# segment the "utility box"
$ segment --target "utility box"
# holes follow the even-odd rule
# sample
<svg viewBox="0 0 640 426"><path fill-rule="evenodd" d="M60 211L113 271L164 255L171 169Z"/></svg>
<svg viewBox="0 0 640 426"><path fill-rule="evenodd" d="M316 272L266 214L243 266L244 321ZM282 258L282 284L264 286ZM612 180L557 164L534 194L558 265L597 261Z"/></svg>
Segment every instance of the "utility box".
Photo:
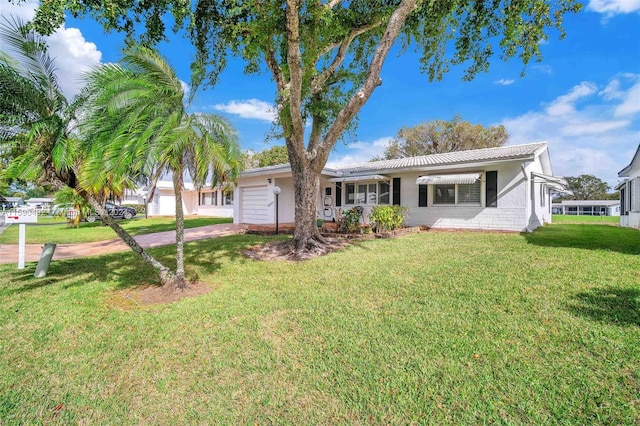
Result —
<svg viewBox="0 0 640 426"><path fill-rule="evenodd" d="M35 272L34 277L39 278L46 277L49 266L55 251L56 245L55 243L46 243L43 247L41 255Z"/></svg>

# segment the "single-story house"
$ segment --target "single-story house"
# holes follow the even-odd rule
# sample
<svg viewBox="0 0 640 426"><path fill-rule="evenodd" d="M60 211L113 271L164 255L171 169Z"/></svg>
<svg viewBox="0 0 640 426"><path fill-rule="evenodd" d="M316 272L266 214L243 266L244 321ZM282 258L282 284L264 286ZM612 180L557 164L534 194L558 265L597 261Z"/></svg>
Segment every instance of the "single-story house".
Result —
<svg viewBox="0 0 640 426"><path fill-rule="evenodd" d="M26 206L36 209L42 212L49 212L53 204L53 198L47 197L35 197L37 198L32 198L25 200Z"/></svg>
<svg viewBox="0 0 640 426"><path fill-rule="evenodd" d="M328 221L336 220L339 212L359 205L364 209L363 219L367 221L372 208L378 205L399 205L407 208L406 224L410 226L425 226L433 228L501 230L508 231L530 231L551 221L551 192L564 192L567 184L563 178L553 176L547 143L537 143L490 148L372 162L337 168L324 168L320 178L320 192L317 197L318 217ZM294 189L290 166L286 164L248 170L241 175L235 190L234 223L255 224L275 224L276 210L274 187L280 188L278 203L278 219L280 223L294 222Z"/></svg>
<svg viewBox="0 0 640 426"><path fill-rule="evenodd" d="M212 188L208 185L206 188L196 189L192 183L187 182L182 193L183 203L183 210L185 215L195 215L219 217L233 217L234 192L225 193L220 187ZM148 215L152 216L156 215L169 216L175 215L175 195L173 187L173 182L168 180L162 180L157 182L153 194L149 193L152 188L145 188L139 191L139 195L126 197L127 202L131 202L135 200L139 204L142 197L142 204L150 200L148 204Z"/></svg>
<svg viewBox="0 0 640 426"><path fill-rule="evenodd" d="M620 220L620 226L640 229L640 143L630 163L618 173L618 177L623 178L623 181L614 188L620 192L620 203L621 207Z"/></svg>
<svg viewBox="0 0 640 426"><path fill-rule="evenodd" d="M5 201L6 205L0 206L0 210L2 208L8 208L9 204L13 207L21 206L25 204L23 198L21 197L3 197Z"/></svg>
<svg viewBox="0 0 640 426"><path fill-rule="evenodd" d="M604 216L620 216L620 200L564 200L560 203L552 203L552 214L575 215Z"/></svg>

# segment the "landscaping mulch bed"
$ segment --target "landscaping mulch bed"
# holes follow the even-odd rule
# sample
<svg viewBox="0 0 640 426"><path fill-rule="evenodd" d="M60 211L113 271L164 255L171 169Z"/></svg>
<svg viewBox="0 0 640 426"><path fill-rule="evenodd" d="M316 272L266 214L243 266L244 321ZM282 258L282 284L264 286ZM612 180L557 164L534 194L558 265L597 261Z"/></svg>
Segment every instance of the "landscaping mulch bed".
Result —
<svg viewBox="0 0 640 426"><path fill-rule="evenodd" d="M345 234L334 232L323 232L322 234L326 241L326 244L314 250L308 252L303 256L299 256L292 250L291 241L284 241L272 242L252 247L243 251L244 255L252 259L259 260L282 260L297 261L310 259L343 249L349 245L352 240L399 237L405 235L413 234L425 230L420 227L410 227L382 233L362 233ZM273 235L273 232L269 233L263 231L261 235Z"/></svg>

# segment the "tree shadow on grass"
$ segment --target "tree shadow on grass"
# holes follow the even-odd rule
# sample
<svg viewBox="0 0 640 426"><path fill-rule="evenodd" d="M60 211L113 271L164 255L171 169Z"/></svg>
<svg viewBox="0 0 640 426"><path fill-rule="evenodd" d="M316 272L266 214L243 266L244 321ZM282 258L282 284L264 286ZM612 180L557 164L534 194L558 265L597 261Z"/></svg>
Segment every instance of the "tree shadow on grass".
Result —
<svg viewBox="0 0 640 426"><path fill-rule="evenodd" d="M545 247L572 248L594 250L603 250L612 251L624 254L636 255L640 254L640 232L633 229L609 226L576 224L564 224L560 225L548 225L537 229L531 233L523 234L528 243Z"/></svg>
<svg viewBox="0 0 640 426"><path fill-rule="evenodd" d="M602 287L579 293L574 296L574 302L568 305L569 310L575 314L586 317L595 321L610 323L616 325L629 325L640 326L640 289L636 289L616 287Z"/></svg>
<svg viewBox="0 0 640 426"><path fill-rule="evenodd" d="M50 285L61 283L64 289L95 283L114 282L117 289L125 289L145 285L161 285L157 272L131 251L74 259L54 260L50 265L47 278L34 278L36 262L29 262L23 270L6 268L3 272L3 279L11 285L0 287L0 296L27 292ZM224 262L252 261L242 256L242 251L253 245L263 242L265 238L245 235L234 235L226 237L190 242L185 244L185 262L188 271L193 271L206 281L206 276L218 272ZM175 270L175 244L148 250L151 254L164 264Z"/></svg>

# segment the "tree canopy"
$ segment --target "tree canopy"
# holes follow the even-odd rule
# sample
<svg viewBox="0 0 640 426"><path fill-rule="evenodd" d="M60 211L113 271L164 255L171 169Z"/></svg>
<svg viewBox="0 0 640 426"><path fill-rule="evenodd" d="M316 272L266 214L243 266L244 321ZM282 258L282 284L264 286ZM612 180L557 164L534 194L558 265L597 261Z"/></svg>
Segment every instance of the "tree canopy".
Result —
<svg viewBox="0 0 640 426"><path fill-rule="evenodd" d="M266 167L268 166L284 164L288 163L288 154L286 146L282 145L278 145L256 153L248 153L245 162L246 166L250 168Z"/></svg>
<svg viewBox="0 0 640 426"><path fill-rule="evenodd" d="M373 160L385 160L392 159L475 149L497 147L504 145L508 140L509 136L505 127L501 125L486 128L480 124L474 125L464 120L457 114L452 120L436 120L419 124L413 127L404 127L399 130L395 139L391 142L382 155Z"/></svg>
<svg viewBox="0 0 640 426"><path fill-rule="evenodd" d="M562 197L563 199L570 200L596 200L611 199L612 195L618 194L609 194L611 187L604 181L593 175L583 174L576 177L569 176L565 178L568 184L568 189L572 191L574 195Z"/></svg>

